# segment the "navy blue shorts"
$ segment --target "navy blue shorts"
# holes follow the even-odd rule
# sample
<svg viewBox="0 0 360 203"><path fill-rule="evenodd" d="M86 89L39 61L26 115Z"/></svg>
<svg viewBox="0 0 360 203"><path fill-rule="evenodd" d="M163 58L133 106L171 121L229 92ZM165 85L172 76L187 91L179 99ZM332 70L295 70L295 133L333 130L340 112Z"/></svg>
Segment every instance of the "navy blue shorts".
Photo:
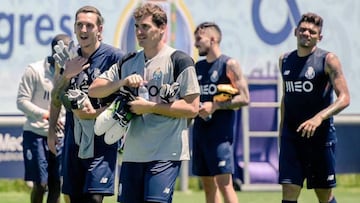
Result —
<svg viewBox="0 0 360 203"><path fill-rule="evenodd" d="M95 136L94 158L84 159L79 158L78 155L79 147L75 144L73 135L70 133L65 136L65 145L63 151L64 157L62 174L63 172L63 178L62 193L79 198L84 197L88 194L101 194L105 196L110 196L114 194L114 186L117 155L117 143L112 145L107 145L104 141L103 136Z"/></svg>
<svg viewBox="0 0 360 203"><path fill-rule="evenodd" d="M174 190L174 186L180 170L181 161L154 161L152 162L139 163L129 162L123 162L121 166L119 185L118 201L124 203L142 203L146 201L151 201L155 202L168 203L172 202L172 198Z"/></svg>
<svg viewBox="0 0 360 203"><path fill-rule="evenodd" d="M233 125L235 117L235 112L232 110L221 110L214 113L209 121L205 122L200 118L196 116L192 130L193 141L192 146L192 172L198 176L213 176L223 174L234 174L234 157L233 150L234 130Z"/></svg>
<svg viewBox="0 0 360 203"><path fill-rule="evenodd" d="M25 169L25 181L32 181L36 183L47 183L49 176L56 180L60 180L61 156L62 156L61 151L61 144L58 148L58 153L56 156L49 151L47 144L47 137L36 134L30 131L23 131L23 153Z"/></svg>
<svg viewBox="0 0 360 203"><path fill-rule="evenodd" d="M320 188L332 188L336 186L335 169L335 142L315 143L306 138L302 138L298 136L281 136L279 164L279 184L295 184L303 187L304 180L307 179L307 189Z"/></svg>
<svg viewBox="0 0 360 203"><path fill-rule="evenodd" d="M195 175L200 176L213 176L223 174L234 174L234 162L233 147L232 143L228 142L216 143L198 143L194 142L193 144L192 171Z"/></svg>

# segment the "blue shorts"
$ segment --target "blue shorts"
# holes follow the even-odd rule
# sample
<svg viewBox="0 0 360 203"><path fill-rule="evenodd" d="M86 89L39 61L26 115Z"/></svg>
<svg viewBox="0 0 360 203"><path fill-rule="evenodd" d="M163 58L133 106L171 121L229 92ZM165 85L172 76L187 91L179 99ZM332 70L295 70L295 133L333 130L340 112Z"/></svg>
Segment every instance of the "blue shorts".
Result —
<svg viewBox="0 0 360 203"><path fill-rule="evenodd" d="M87 194L100 194L106 196L110 196L114 194L114 189L115 173L117 157L117 150L118 146L117 143L112 145L107 145L104 141L103 136L94 136L94 158L82 159L78 157L79 148L74 141L74 137L72 133L66 133L65 138L63 167L62 174L63 172L63 178L62 193L79 198L86 197Z"/></svg>
<svg viewBox="0 0 360 203"><path fill-rule="evenodd" d="M195 119L192 131L193 140L192 147L192 173L198 176L213 176L223 174L233 174L235 169L234 164L233 142L234 138L234 129L233 125L235 117L235 114L233 110L221 110L214 113L209 121L205 122L201 118L197 117Z"/></svg>
<svg viewBox="0 0 360 203"><path fill-rule="evenodd" d="M307 180L307 189L320 188L332 188L336 186L335 169L335 149L336 143L331 141L325 142L326 143L313 142L309 139L294 135L295 136L281 136L279 163L279 184L294 184L303 187L304 180Z"/></svg>
<svg viewBox="0 0 360 203"><path fill-rule="evenodd" d="M192 171L194 175L201 176L213 176L223 174L234 174L234 163L233 146L231 142L213 143L214 144L200 143L194 141L193 145L192 160Z"/></svg>
<svg viewBox="0 0 360 203"><path fill-rule="evenodd" d="M47 144L47 137L36 134L30 131L23 131L23 153L25 169L25 181L32 181L39 184L48 182L48 178L52 178L54 180L60 180L61 160L62 158L61 149L60 144L58 148L58 153L56 156L49 151Z"/></svg>
<svg viewBox="0 0 360 203"><path fill-rule="evenodd" d="M174 190L174 186L180 170L181 161L154 161L152 162L139 163L129 162L123 162L121 166L121 170L120 174L119 185L118 202L127 203L142 203L146 201L151 201L155 202L168 203L172 202L172 198Z"/></svg>

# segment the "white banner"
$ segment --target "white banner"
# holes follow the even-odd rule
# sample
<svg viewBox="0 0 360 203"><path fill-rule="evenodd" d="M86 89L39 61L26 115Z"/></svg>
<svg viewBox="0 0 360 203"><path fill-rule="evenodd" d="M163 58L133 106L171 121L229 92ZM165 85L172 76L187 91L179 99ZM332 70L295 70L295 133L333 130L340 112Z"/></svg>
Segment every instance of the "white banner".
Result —
<svg viewBox="0 0 360 203"><path fill-rule="evenodd" d="M169 25L168 42L172 45L187 52L197 59L196 52L193 47L193 31L195 26L204 21L213 21L220 25L223 32L222 49L224 53L239 60L246 75L253 77L273 77L277 75L278 55L296 48L296 40L293 34L296 24L303 12L314 12L319 14L324 18L323 39L318 46L336 53L341 60L351 93L351 105L343 113L360 114L360 94L355 88L360 87L360 59L358 55L360 51L360 41L355 39L360 35L360 1L354 0L346 0L342 1L332 0L315 1L311 0L225 0L221 1L213 0L165 0L160 2L167 9L169 16ZM89 0L75 1L51 0L47 1L39 0L2 0L0 10L0 84L1 96L0 114L15 114L19 113L16 107L16 98L18 83L26 65L49 55L51 38L59 33L67 33L74 37L73 30L74 16L77 9L85 5L93 5L101 11L105 19L104 42L117 46L129 51L137 48L133 32L134 28L131 16L133 10L141 0Z"/></svg>

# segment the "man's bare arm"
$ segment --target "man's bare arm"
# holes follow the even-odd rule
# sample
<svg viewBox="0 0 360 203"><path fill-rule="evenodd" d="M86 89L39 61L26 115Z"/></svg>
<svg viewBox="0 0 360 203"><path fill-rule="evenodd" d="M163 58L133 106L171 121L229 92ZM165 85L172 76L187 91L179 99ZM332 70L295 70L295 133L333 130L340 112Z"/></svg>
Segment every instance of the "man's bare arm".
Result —
<svg viewBox="0 0 360 203"><path fill-rule="evenodd" d="M68 86L69 84L69 79L61 75L60 75L59 71L55 71L55 77L54 86L51 93L51 97L49 121L48 141L48 145L50 150L53 154L57 154L56 153L57 135L56 134L57 126L60 113L62 107L62 103L60 98L62 93L63 93Z"/></svg>
<svg viewBox="0 0 360 203"><path fill-rule="evenodd" d="M344 74L342 70L341 64L338 58L335 54L331 53L329 53L326 58L326 71L329 75L331 84L333 85L334 90L337 97L335 101L329 106L320 112L319 113L318 115L324 120L332 116L337 114L347 107L350 103L350 96L346 80Z"/></svg>
<svg viewBox="0 0 360 203"><path fill-rule="evenodd" d="M250 100L249 93L248 84L246 79L242 71L239 63L234 59L230 59L227 63L226 69L226 73L230 80L233 87L234 87L238 90L239 94L233 97L232 100L224 102L217 102L216 105L217 105L219 109L233 109L248 105Z"/></svg>

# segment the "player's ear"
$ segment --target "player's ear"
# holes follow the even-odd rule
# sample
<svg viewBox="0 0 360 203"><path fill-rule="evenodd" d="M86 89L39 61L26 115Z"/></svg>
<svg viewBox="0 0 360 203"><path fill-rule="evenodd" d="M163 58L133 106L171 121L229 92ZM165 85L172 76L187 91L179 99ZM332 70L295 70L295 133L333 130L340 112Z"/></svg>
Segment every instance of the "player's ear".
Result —
<svg viewBox="0 0 360 203"><path fill-rule="evenodd" d="M210 39L210 45L213 45L215 43L215 39L216 38L212 37Z"/></svg>
<svg viewBox="0 0 360 203"><path fill-rule="evenodd" d="M167 26L165 25L167 24L163 24L159 26L159 27L161 31L162 36L166 31Z"/></svg>
<svg viewBox="0 0 360 203"><path fill-rule="evenodd" d="M103 25L99 25L98 28L98 35L102 35L101 34L103 30Z"/></svg>
<svg viewBox="0 0 360 203"><path fill-rule="evenodd" d="M297 34L298 28L295 28L294 31L294 36L298 35Z"/></svg>
<svg viewBox="0 0 360 203"><path fill-rule="evenodd" d="M319 40L317 41L321 41L323 37L323 36L320 32L319 36Z"/></svg>

